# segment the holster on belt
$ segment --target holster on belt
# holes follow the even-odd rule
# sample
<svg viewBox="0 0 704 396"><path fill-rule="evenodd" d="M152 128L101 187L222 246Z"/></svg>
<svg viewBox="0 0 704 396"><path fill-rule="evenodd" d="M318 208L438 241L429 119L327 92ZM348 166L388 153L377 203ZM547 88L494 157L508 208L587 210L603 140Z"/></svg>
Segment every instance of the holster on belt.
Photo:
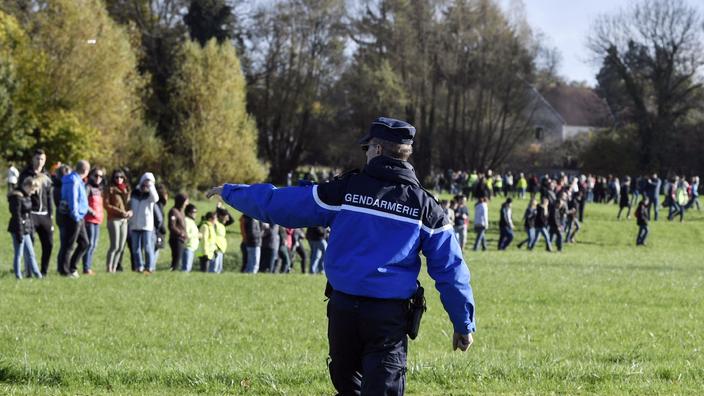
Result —
<svg viewBox="0 0 704 396"><path fill-rule="evenodd" d="M426 301L424 295L424 289L418 280L417 282L417 290L411 297L409 301L409 308L407 330L407 334L412 340L416 338L418 334L423 313L427 310Z"/></svg>

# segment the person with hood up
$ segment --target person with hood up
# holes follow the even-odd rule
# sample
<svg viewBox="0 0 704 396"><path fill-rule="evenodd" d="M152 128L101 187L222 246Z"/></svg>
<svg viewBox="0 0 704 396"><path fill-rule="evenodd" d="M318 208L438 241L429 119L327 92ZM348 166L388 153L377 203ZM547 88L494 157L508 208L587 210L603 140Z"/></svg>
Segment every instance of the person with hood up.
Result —
<svg viewBox="0 0 704 396"><path fill-rule="evenodd" d="M155 187L155 178L152 173L148 172L141 176L140 180L138 185L132 193L130 200L130 206L133 212L133 216L130 220L129 225L131 232L132 255L138 272L152 273L156 270L154 238L154 210L159 197Z"/></svg>

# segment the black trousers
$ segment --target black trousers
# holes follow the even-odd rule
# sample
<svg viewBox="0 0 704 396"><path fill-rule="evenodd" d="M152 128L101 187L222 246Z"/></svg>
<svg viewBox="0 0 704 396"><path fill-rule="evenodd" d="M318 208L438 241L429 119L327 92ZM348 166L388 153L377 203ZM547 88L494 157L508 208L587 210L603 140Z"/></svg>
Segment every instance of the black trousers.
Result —
<svg viewBox="0 0 704 396"><path fill-rule="evenodd" d="M58 272L63 275L69 275L77 270L77 263L84 255L88 248L90 243L87 234L84 220L77 222L68 215L63 214L57 217L57 221L61 221L63 229L61 235L60 247L58 255Z"/></svg>
<svg viewBox="0 0 704 396"><path fill-rule="evenodd" d="M386 300L352 296L334 291L327 305L328 325L328 335L330 351L329 370L333 384L339 395L403 395L405 386L407 343L406 329L408 314L408 300Z"/></svg>
<svg viewBox="0 0 704 396"><path fill-rule="evenodd" d="M169 238L169 245L172 253L171 268L172 271L178 271L181 267L183 250L184 248L184 242L177 238Z"/></svg>
<svg viewBox="0 0 704 396"><path fill-rule="evenodd" d="M46 276L49 268L51 255L53 248L53 224L51 216L45 215L32 214L31 216L36 234L39 238L42 247L41 266L41 272L43 276Z"/></svg>

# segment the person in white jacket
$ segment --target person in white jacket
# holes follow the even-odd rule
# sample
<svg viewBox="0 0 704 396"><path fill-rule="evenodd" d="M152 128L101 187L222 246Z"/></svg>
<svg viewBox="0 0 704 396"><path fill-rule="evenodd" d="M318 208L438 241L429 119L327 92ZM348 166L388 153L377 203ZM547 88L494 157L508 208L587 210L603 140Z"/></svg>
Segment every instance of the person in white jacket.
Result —
<svg viewBox="0 0 704 396"><path fill-rule="evenodd" d="M483 251L487 250L486 249L486 231L489 225L488 216L488 206L486 197L481 197L475 206L474 227L475 231L477 234L475 242L473 248L474 251L477 251L480 243Z"/></svg>
<svg viewBox="0 0 704 396"><path fill-rule="evenodd" d="M133 215L129 223L132 252L135 265L139 272L151 273L155 271L156 267L156 261L154 241L154 213L155 205L159 198L155 186L155 176L151 173L147 172L141 177L138 185L132 193L130 200L130 205Z"/></svg>

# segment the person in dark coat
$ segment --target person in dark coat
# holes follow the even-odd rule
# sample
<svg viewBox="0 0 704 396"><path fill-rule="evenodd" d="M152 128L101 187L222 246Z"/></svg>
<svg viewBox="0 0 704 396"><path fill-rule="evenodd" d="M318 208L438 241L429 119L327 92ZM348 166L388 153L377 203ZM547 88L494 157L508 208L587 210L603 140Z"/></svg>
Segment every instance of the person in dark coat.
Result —
<svg viewBox="0 0 704 396"><path fill-rule="evenodd" d="M535 220L536 234L535 238L533 240L529 245L529 250L533 249L541 235L544 239L546 244L546 251L552 251L552 247L548 230L549 224L548 216L549 206L549 201L547 197L544 197L541 202L541 204L537 207Z"/></svg>
<svg viewBox="0 0 704 396"><path fill-rule="evenodd" d="M183 255L183 251L187 236L185 221L185 208L189 201L188 196L184 193L180 193L175 196L174 205L169 211L167 215L168 219L169 238L168 241L172 255L170 270L173 271L178 271L181 265Z"/></svg>
<svg viewBox="0 0 704 396"><path fill-rule="evenodd" d="M630 219L631 207L631 201L630 197L631 189L631 179L629 176L625 176L624 182L621 186L620 190L620 194L619 209L617 217L620 221L621 212L622 214L623 209L627 208L627 212L626 219Z"/></svg>
<svg viewBox="0 0 704 396"><path fill-rule="evenodd" d="M245 231L244 242L247 254L247 264L245 270L248 273L254 273L258 272L260 263L262 240L262 229L260 221L249 216L243 215L244 221L244 227Z"/></svg>
<svg viewBox="0 0 704 396"><path fill-rule="evenodd" d="M639 228L637 236L636 245L638 246L642 246L646 244L645 242L649 232L648 225L650 216L648 211L649 199L644 196L637 208L635 214L637 224Z"/></svg>
<svg viewBox="0 0 704 396"><path fill-rule="evenodd" d="M10 213L11 217L8 226L8 231L11 235L13 242L14 253L13 264L13 270L15 275L18 280L23 278L20 262L24 256L26 271L35 277L42 278L42 275L38 267L33 247L32 236L34 229L31 214L33 206L31 197L41 187L39 179L27 177L15 189L8 194L8 200Z"/></svg>
<svg viewBox="0 0 704 396"><path fill-rule="evenodd" d="M43 149L37 149L32 159L32 163L23 170L18 179L18 185L21 186L24 180L29 177L36 179L40 187L31 195L32 205L32 209L31 214L34 230L39 238L42 247L41 264L41 272L44 277L47 273L49 268L51 254L53 249L53 235L54 227L53 216L54 204L53 199L54 191L52 179L44 168L46 161L46 155Z"/></svg>

